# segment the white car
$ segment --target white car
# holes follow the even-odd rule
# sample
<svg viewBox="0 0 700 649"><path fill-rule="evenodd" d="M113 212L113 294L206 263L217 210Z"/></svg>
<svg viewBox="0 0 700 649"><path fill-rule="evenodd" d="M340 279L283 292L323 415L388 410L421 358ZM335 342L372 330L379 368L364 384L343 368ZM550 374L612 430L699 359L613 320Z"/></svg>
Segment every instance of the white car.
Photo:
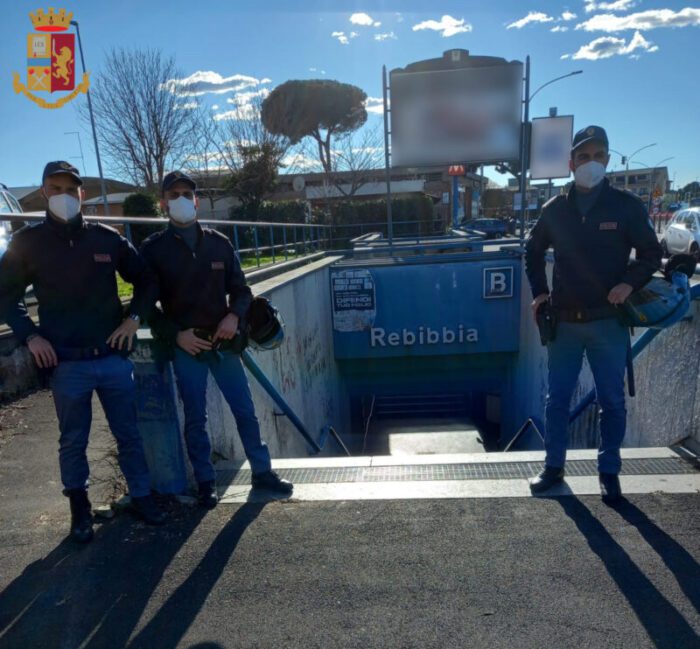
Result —
<svg viewBox="0 0 700 649"><path fill-rule="evenodd" d="M663 236L661 243L665 257L675 253L691 253L700 263L700 207L692 207L694 208L683 209L676 212L668 224Z"/></svg>
<svg viewBox="0 0 700 649"><path fill-rule="evenodd" d="M17 213L23 213L22 209L16 198L10 193L5 185L0 182L0 214ZM4 254L12 234L15 231L25 224L15 222L14 227L12 222L0 220L0 257Z"/></svg>

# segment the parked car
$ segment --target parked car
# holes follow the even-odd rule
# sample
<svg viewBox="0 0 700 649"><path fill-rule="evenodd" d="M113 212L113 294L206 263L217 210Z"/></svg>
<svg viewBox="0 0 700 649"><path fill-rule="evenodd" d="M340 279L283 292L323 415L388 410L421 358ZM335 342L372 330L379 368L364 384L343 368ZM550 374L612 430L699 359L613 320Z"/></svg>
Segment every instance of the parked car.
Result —
<svg viewBox="0 0 700 649"><path fill-rule="evenodd" d="M4 184L0 183L0 214L15 213L24 213L17 199L12 195ZM8 221L0 220L0 257L4 254L10 239L13 232L22 227L23 223L15 223Z"/></svg>
<svg viewBox="0 0 700 649"><path fill-rule="evenodd" d="M488 239L505 237L507 232L507 225L506 220L494 218L479 218L466 221L462 223L462 227L468 230L473 230L484 233Z"/></svg>
<svg viewBox="0 0 700 649"><path fill-rule="evenodd" d="M689 253L694 255L700 263L700 207L694 207L677 211L671 219L668 224L661 240L661 245L664 251L665 256L676 253Z"/></svg>

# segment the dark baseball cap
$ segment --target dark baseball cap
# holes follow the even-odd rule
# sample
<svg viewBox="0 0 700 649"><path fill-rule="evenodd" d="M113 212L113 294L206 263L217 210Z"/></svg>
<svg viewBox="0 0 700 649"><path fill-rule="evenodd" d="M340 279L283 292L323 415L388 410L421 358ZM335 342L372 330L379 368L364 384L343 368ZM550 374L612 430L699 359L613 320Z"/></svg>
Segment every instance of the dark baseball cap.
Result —
<svg viewBox="0 0 700 649"><path fill-rule="evenodd" d="M598 141L603 143L607 149L609 146L608 138L606 132L602 127L591 125L579 130L574 136L571 149L573 151L585 143L592 141Z"/></svg>
<svg viewBox="0 0 700 649"><path fill-rule="evenodd" d="M80 174L77 168L65 161L54 161L46 164L42 177L42 186L47 177L59 174L67 174L71 176L81 185L83 184Z"/></svg>
<svg viewBox="0 0 700 649"><path fill-rule="evenodd" d="M196 185L195 181L182 171L174 171L169 173L163 178L162 187L162 191L163 193L169 189L173 185L177 182L185 182L191 187L193 191L196 190Z"/></svg>

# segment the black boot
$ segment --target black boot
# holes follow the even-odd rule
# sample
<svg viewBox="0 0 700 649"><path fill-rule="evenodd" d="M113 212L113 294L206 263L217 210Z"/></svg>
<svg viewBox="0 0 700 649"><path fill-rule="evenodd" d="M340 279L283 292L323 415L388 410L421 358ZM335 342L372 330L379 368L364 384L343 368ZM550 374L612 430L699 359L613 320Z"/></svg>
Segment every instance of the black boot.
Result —
<svg viewBox="0 0 700 649"><path fill-rule="evenodd" d="M215 481L206 481L198 483L198 498L200 505L208 509L212 509L216 507L219 500Z"/></svg>
<svg viewBox="0 0 700 649"><path fill-rule="evenodd" d="M163 525L166 521L166 515L160 509L155 502L151 494L140 497L131 497L131 511L139 518L149 525Z"/></svg>
<svg viewBox="0 0 700 649"><path fill-rule="evenodd" d="M565 472L563 467L555 467L545 466L545 468L535 477L529 480L530 489L532 493L541 493L562 482Z"/></svg>
<svg viewBox="0 0 700 649"><path fill-rule="evenodd" d="M618 474L603 473L599 473L599 483L601 491L601 497L604 504L613 505L620 501L622 494Z"/></svg>
<svg viewBox="0 0 700 649"><path fill-rule="evenodd" d="M88 498L86 489L81 489L68 489L64 490L64 494L69 498L71 513L71 538L78 543L88 543L92 540L94 535L92 526L93 520L91 510L91 504Z"/></svg>
<svg viewBox="0 0 700 649"><path fill-rule="evenodd" d="M285 495L290 495L293 490L293 484L286 480L280 478L273 470L261 473L254 473L252 476L252 484L253 488L277 493Z"/></svg>

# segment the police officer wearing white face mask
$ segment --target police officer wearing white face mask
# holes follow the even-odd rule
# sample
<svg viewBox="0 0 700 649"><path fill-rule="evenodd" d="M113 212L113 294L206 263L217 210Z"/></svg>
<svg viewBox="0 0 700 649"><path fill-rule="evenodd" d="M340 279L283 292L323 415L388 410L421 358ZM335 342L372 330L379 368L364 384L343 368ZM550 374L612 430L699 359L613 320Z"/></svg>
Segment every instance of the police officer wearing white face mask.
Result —
<svg viewBox="0 0 700 649"><path fill-rule="evenodd" d="M42 192L49 202L46 217L42 222L24 228L16 233L0 263L0 319L6 319L18 339L28 347L38 367L51 373L51 386L59 423L59 461L64 494L69 497L72 517L71 537L78 542L88 542L93 538L91 507L87 494L89 470L86 453L91 423L92 392L97 392L118 445L120 465L128 484L134 512L149 523L160 524L166 520L150 495L150 479L140 436L136 426L136 389L133 374L133 365L127 356L140 321L149 313L156 299L157 283L153 274L131 244L114 229L84 220L81 213L82 180L77 169L65 161L47 163L42 178ZM117 294L116 272L134 286L134 298L125 311ZM38 302L39 325L35 324L27 312L23 300L26 287L31 284Z"/></svg>
<svg viewBox="0 0 700 649"><path fill-rule="evenodd" d="M568 194L555 197L546 204L527 241L526 252L526 270L534 298L532 305L533 315L550 305L556 327L554 336L548 343L549 384L545 410L545 469L529 483L533 494L544 491L563 480L568 437L569 407L585 354L593 374L600 411L601 443L597 457L601 494L605 503L614 503L622 495L618 476L621 467L620 450L626 427L624 378L629 342L629 332L618 320L616 310L634 290L641 288L661 266L662 251L644 205L637 196L610 186L605 174L609 158L608 138L604 128L589 126L577 132L572 143L570 166L575 181ZM554 252L553 286L550 292L545 271L545 253L551 246ZM636 258L630 261L632 247Z"/></svg>
<svg viewBox="0 0 700 649"><path fill-rule="evenodd" d="M246 314L253 297L231 243L226 236L212 229L202 227L196 220L197 200L195 182L183 172L175 171L166 175L163 181L161 206L171 219L168 228L151 236L142 243L141 253L158 277L161 310L155 309L149 320L156 337L170 345L173 366L184 407L186 446L197 483L200 503L207 508L215 507L218 500L215 481L215 472L211 459L211 447L206 428L206 394L208 375L212 375L233 413L244 449L251 466L254 487L287 495L293 490L290 482L280 479L272 469L269 449L262 439L248 383L236 343L240 321Z"/></svg>

